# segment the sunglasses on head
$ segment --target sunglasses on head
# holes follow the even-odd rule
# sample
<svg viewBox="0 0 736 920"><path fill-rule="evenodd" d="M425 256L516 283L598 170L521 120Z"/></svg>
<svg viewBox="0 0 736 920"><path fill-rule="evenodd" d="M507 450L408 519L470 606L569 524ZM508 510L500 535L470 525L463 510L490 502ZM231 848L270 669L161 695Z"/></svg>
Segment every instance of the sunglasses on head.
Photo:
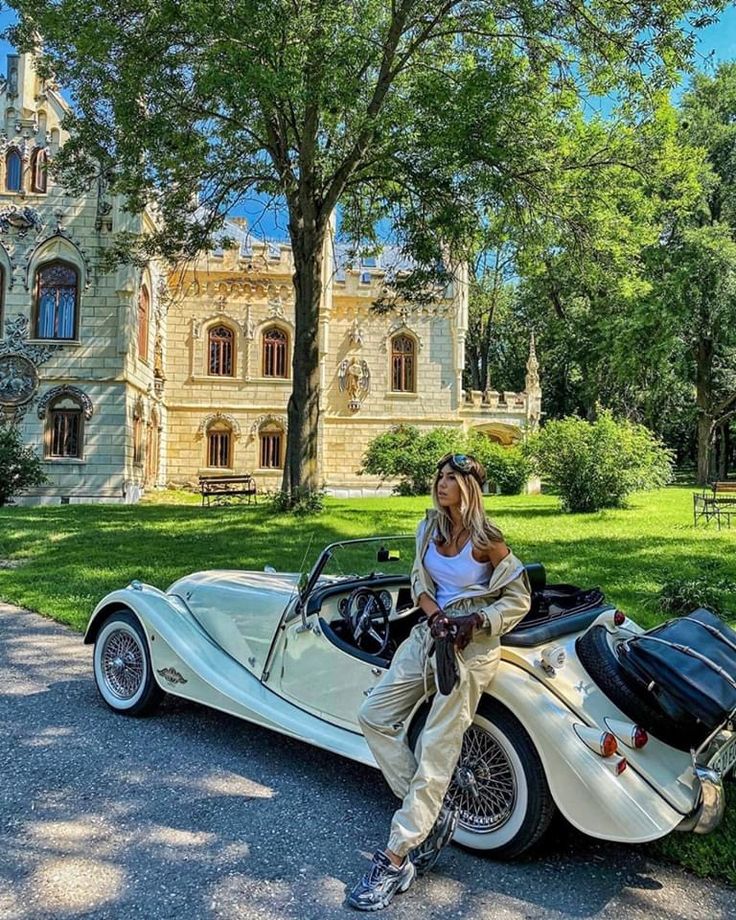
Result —
<svg viewBox="0 0 736 920"><path fill-rule="evenodd" d="M452 454L446 459L440 462L437 467L438 471L446 464L456 471L466 475L472 475L482 486L482 482L476 466L472 458L464 454Z"/></svg>

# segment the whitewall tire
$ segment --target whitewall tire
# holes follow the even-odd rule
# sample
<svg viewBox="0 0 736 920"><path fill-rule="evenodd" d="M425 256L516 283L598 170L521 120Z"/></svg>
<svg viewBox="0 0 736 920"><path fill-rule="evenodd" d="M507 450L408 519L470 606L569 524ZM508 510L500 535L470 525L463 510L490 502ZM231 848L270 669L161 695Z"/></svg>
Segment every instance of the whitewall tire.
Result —
<svg viewBox="0 0 736 920"><path fill-rule="evenodd" d="M509 859L517 857L533 847L544 835L556 810L538 753L525 728L509 710L490 696L483 696L472 725L464 735L462 752L445 800L459 810L459 820L453 841L474 850L484 851L494 858ZM410 728L410 744L414 747L426 717L426 709Z"/></svg>
<svg viewBox="0 0 736 920"><path fill-rule="evenodd" d="M153 710L163 694L154 678L149 651L144 631L137 617L127 610L120 610L110 614L101 627L95 641L93 663L95 681L99 692L106 704L118 713L134 716L143 715Z"/></svg>

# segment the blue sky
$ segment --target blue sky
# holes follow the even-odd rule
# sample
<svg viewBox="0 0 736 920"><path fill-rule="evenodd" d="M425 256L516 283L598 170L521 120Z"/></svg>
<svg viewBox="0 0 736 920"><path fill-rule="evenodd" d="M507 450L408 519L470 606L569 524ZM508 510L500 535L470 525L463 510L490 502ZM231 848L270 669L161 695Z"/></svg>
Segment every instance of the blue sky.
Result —
<svg viewBox="0 0 736 920"><path fill-rule="evenodd" d="M718 23L701 30L698 37L695 63L697 68L706 72L714 68L719 63L726 60L736 59L736 3L731 3L723 13ZM283 214L276 208L265 210L263 202L255 199L238 208L234 213L248 218L257 234L284 240L287 236L286 224ZM16 19L11 11L3 10L0 14L0 33ZM4 72L5 55L13 50L8 42L0 39L0 66ZM675 92L676 97L686 88L686 80Z"/></svg>

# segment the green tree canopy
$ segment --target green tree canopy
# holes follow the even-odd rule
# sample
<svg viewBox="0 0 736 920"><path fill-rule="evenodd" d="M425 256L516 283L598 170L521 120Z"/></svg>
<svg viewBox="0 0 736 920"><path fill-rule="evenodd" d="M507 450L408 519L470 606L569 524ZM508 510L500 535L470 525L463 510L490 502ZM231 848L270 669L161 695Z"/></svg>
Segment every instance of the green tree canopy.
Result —
<svg viewBox="0 0 736 920"><path fill-rule="evenodd" d="M503 0L241 0L213 3L196 0L9 0L21 19L11 38L22 49L44 50L40 69L65 84L74 100L74 114L67 122L73 136L58 159L67 183L81 190L102 170L134 211L152 203L160 217L159 229L144 240L121 240L121 254L186 259L208 246L229 211L252 191L285 198L294 261L295 331L284 484L286 490L317 487L317 444L320 411L318 326L325 239L337 203L343 202L345 232L364 243L375 240L377 219L390 216L404 248L417 262L412 285L404 283L403 297L427 297L427 284L443 275L436 267L461 257L485 214L505 205L520 214L543 204L549 169L566 155L557 142L561 124L581 93L617 90L625 97L644 98L645 92L668 84L693 50L692 26L705 23L726 0L631 0Z"/></svg>

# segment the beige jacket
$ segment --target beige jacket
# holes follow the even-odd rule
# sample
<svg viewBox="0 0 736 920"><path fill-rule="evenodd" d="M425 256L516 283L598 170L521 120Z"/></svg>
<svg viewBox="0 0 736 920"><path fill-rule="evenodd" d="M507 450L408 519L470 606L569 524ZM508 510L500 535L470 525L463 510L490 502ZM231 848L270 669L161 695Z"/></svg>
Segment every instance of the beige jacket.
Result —
<svg viewBox="0 0 736 920"><path fill-rule="evenodd" d="M530 609L531 595L528 578L522 562L510 552L492 571L487 585L471 586L470 595L450 605L446 612L451 615L454 609L457 613L479 612L482 616L487 635L498 639L517 625ZM419 597L423 592L436 599L436 587L423 562L430 539L434 532L437 512L431 508L417 529L415 559L411 577L411 585L414 602L418 604Z"/></svg>

